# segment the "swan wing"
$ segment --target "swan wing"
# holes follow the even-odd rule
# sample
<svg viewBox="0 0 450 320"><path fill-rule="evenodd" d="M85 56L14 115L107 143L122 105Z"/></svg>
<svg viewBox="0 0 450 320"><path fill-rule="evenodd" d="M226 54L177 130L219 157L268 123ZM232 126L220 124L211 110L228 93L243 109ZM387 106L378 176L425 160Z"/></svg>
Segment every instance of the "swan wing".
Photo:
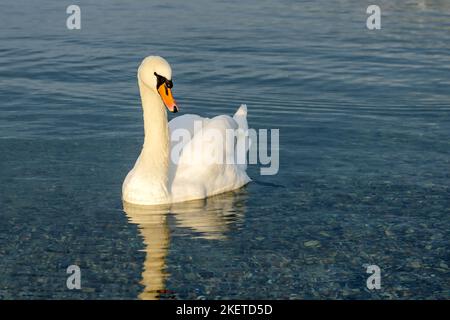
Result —
<svg viewBox="0 0 450 320"><path fill-rule="evenodd" d="M222 115L209 119L191 115L178 123L174 123L171 129L181 128L186 129L186 133L192 133L190 140L178 143L182 145L172 145L172 151L175 155L181 148L179 157L171 172L172 190L172 196L175 201L182 201L201 198L238 188L250 181L245 171L245 167L235 163L235 152L236 140L239 139L237 130L247 125L245 115L237 119L235 118L239 111L243 112L242 106L233 117Z"/></svg>

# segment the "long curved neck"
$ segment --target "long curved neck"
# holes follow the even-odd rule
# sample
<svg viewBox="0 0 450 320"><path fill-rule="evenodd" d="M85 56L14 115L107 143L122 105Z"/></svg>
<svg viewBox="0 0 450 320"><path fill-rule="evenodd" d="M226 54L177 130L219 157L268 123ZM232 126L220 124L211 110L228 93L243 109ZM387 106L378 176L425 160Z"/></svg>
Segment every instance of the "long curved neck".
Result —
<svg viewBox="0 0 450 320"><path fill-rule="evenodd" d="M139 86L143 109L144 127L145 135L143 148L140 157L140 166L144 172L145 176L149 177L152 189L154 189L154 193L161 193L161 197L168 196L168 190L169 148L169 134L167 118L167 113L160 97L153 91L149 89L139 79Z"/></svg>

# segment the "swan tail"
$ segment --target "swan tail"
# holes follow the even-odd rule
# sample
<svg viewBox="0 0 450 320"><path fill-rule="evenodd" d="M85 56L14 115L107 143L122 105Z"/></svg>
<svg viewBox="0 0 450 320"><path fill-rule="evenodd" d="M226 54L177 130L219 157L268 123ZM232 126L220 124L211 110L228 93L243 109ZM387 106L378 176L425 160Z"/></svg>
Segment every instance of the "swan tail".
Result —
<svg viewBox="0 0 450 320"><path fill-rule="evenodd" d="M237 124L238 124L238 128L236 132L236 139L235 154L237 166L244 171L247 169L247 153L251 145L251 141L248 132L247 112L247 108L246 104L242 104L236 112L233 117Z"/></svg>
<svg viewBox="0 0 450 320"><path fill-rule="evenodd" d="M248 130L248 126L246 116L247 118L247 108L246 104L242 104L236 112L233 117L233 118L238 124L240 129L247 130Z"/></svg>

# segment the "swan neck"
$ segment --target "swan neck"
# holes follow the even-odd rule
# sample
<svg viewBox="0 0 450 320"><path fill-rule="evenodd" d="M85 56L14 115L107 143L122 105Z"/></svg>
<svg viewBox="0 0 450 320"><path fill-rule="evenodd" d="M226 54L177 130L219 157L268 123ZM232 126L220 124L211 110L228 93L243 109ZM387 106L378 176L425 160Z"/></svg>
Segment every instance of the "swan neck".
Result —
<svg viewBox="0 0 450 320"><path fill-rule="evenodd" d="M167 195L167 189L169 162L169 134L166 109L159 95L148 88L139 80L140 93L142 102L144 123L144 133L145 135L143 148L141 154L141 162L145 169L146 175L153 178L151 182L161 187L161 192Z"/></svg>
<svg viewBox="0 0 450 320"><path fill-rule="evenodd" d="M154 92L140 85L140 91L142 103L144 119L144 130L145 136L144 143L144 147L155 148L168 146L168 129L167 114L165 110L165 107L160 97Z"/></svg>

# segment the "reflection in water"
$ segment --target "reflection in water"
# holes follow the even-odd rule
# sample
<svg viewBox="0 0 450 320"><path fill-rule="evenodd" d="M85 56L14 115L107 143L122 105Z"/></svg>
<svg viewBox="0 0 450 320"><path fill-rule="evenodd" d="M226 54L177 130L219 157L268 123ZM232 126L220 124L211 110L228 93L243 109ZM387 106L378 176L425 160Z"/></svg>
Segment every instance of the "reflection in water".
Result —
<svg viewBox="0 0 450 320"><path fill-rule="evenodd" d="M169 212L175 216L178 227L186 228L194 232L196 237L213 240L221 240L226 239L226 233L230 227L242 221L245 211L246 189L242 189L215 196L210 198L169 205L153 206L140 206L123 202L124 210L128 217L130 222L138 225L141 234L144 240L146 254L141 283L145 288L139 296L140 299L151 300L158 299L160 294L165 288L164 282L167 277L165 258L168 252L170 234L167 219Z"/></svg>
<svg viewBox="0 0 450 320"><path fill-rule="evenodd" d="M167 222L167 214L170 208L169 206L139 206L123 202L124 210L129 218L129 221L138 225L141 234L144 240L146 254L141 283L144 287L144 291L140 294L139 298L149 300L157 299L160 291L164 289L164 283L167 276L165 269L165 258L167 254L169 242L169 230Z"/></svg>

